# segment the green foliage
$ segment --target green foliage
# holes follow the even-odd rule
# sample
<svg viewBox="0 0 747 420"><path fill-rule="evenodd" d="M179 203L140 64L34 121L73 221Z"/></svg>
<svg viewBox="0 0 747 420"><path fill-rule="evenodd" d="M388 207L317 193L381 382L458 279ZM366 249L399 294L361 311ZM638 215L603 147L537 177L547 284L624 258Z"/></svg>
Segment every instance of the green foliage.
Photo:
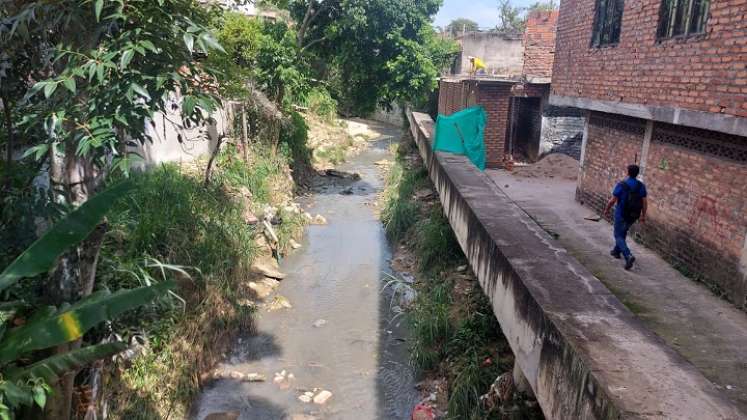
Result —
<svg viewBox="0 0 747 420"><path fill-rule="evenodd" d="M453 20L446 26L445 30L453 36L461 35L464 32L470 32L479 30L479 26L477 22L471 20L466 18L458 18Z"/></svg>
<svg viewBox="0 0 747 420"><path fill-rule="evenodd" d="M313 114L321 117L328 122L332 123L337 115L337 102L324 87L315 87L310 90L305 100L305 104Z"/></svg>
<svg viewBox="0 0 747 420"><path fill-rule="evenodd" d="M311 150L307 147L308 135L308 127L304 118L300 113L294 111L290 113L290 124L281 131L280 136L280 143L289 149L293 169L300 169L304 167L309 167L311 163Z"/></svg>
<svg viewBox="0 0 747 420"><path fill-rule="evenodd" d="M388 238L393 241L399 241L417 221L419 216L419 209L412 196L417 188L427 185L427 173L422 170L406 170L401 163L397 162L391 169L387 178L387 187L384 193L384 206L381 216Z"/></svg>
<svg viewBox="0 0 747 420"><path fill-rule="evenodd" d="M241 99L246 97L251 86L255 85L279 104L285 105L304 97L308 87L306 66L299 57L294 31L284 23L265 22L238 13L226 12L214 23L218 28L218 38L225 51L209 56L209 63L218 69L222 92L232 98Z"/></svg>
<svg viewBox="0 0 747 420"><path fill-rule="evenodd" d="M440 208L437 208L432 211L430 216L418 225L417 233L417 250L422 270L429 270L433 271L462 261L464 257L459 244L447 219Z"/></svg>
<svg viewBox="0 0 747 420"><path fill-rule="evenodd" d="M21 125L31 130L44 126L44 132L28 152L41 157L55 144L66 143L66 152L93 159L112 153L119 159L126 135L142 143L149 140L144 122L157 111L166 109L169 94L178 91L183 95L183 118L192 125L206 120L218 101L203 88L204 80L212 77L193 59L193 54L206 54L221 47L204 25L208 20L207 12L191 0L154 1L144 0L125 1L121 0L96 1L94 8L89 0L67 0L58 2L30 2L10 11L0 32L0 40L31 49L50 48L54 71L38 82L26 94L24 120Z"/></svg>
<svg viewBox="0 0 747 420"><path fill-rule="evenodd" d="M241 220L242 207L234 201L228 198L219 186L204 187L196 178L182 174L176 166L165 165L149 172L134 176L135 191L112 210L109 220L113 234L103 249L104 255L126 265L149 257L183 266L197 267L206 275L227 272L240 261L248 259L251 255L252 233ZM110 271L116 270L118 264L114 264ZM114 278L122 278L121 273Z"/></svg>
<svg viewBox="0 0 747 420"><path fill-rule="evenodd" d="M330 80L333 85L331 91L339 101L343 114L366 114L374 111L378 104L388 104L394 101L415 99L435 88L436 67L429 59L430 55L423 35L429 31L433 32L430 20L441 5L441 0L431 0L414 2L405 0L335 0L329 1L307 0L291 0L274 3L288 8L297 24L296 42L302 53L315 63L320 63L316 68L319 78Z"/></svg>
<svg viewBox="0 0 747 420"><path fill-rule="evenodd" d="M76 245L87 237L93 230L119 197L127 193L133 187L132 183L126 181L110 188L85 203L79 208L70 213L59 223L52 228L41 238L34 243L0 274L0 292L20 279L26 277L32 277L47 272L54 264L57 257L70 247Z"/></svg>
<svg viewBox="0 0 747 420"><path fill-rule="evenodd" d="M67 305L60 308L48 307L39 309L21 325L8 329L7 325L26 305L22 302L5 302L1 304L0 313L2 320L0 327L0 370L7 381L2 383L0 415L7 416L24 406L38 405L44 407L48 389L40 379L50 383L71 369L82 366L100 358L109 356L122 350L124 344L118 343L87 348L58 355L25 366L28 358L35 352L80 339L90 329L125 312L145 304L163 295L173 286L165 282L152 286L112 293L107 290L102 290L72 305ZM83 239L97 226L119 196L128 192L132 187L129 182L123 182L100 194L69 214L40 238L0 274L0 282L3 288L7 288L22 278L35 276L49 269L56 258Z"/></svg>
<svg viewBox="0 0 747 420"><path fill-rule="evenodd" d="M501 32L508 33L519 34L523 33L525 26L525 19L522 15L522 9L511 4L511 0L498 0L499 21L496 29Z"/></svg>

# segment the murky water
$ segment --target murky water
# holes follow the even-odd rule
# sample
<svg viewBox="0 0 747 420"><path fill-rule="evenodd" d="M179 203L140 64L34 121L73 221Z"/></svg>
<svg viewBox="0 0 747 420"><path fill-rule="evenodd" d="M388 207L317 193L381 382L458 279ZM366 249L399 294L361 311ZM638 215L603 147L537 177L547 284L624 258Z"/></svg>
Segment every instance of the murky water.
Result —
<svg viewBox="0 0 747 420"><path fill-rule="evenodd" d="M236 411L241 413L240 419L408 419L419 397L414 387L414 374L408 364L408 333L392 311L389 292L381 292L388 279L390 253L380 221L375 216L372 205L383 185L380 169L374 163L383 159L393 159L388 146L399 138L400 132L389 128L380 139L371 143L369 148L338 169L361 174L359 182L322 186L309 200L309 213L325 215L330 224L309 227L302 249L282 262L281 267L288 275L277 292L288 299L294 308L273 312L261 311L257 316L256 333L237 342L236 351L221 368L230 371L265 374L268 380L263 383L244 383L232 380L220 380L210 385L196 401L193 418L201 420L211 413ZM331 391L333 397L323 405L301 402L297 397L315 388ZM273 382L274 373L284 371L295 376L287 389Z"/></svg>

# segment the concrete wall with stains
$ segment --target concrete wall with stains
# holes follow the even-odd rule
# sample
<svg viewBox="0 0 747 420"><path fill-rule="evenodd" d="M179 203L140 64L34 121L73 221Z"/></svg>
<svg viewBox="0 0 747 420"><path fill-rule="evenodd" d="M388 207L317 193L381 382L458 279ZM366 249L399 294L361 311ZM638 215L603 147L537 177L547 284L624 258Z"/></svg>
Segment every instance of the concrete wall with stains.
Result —
<svg viewBox="0 0 747 420"><path fill-rule="evenodd" d="M173 162L177 163L190 162L208 155L214 150L219 137L228 135L231 129L232 113L230 104L217 110L212 116L212 123L197 127L189 127L184 124L181 117L181 98L174 98L168 102L168 111L156 113L151 121L146 122L146 129L153 141L130 149L144 159L140 167L148 167Z"/></svg>

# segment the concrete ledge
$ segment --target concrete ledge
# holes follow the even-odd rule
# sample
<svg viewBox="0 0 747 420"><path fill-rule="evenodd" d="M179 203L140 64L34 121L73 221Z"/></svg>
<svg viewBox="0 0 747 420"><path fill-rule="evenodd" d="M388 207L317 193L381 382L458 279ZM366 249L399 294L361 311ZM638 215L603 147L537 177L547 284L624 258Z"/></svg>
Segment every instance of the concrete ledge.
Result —
<svg viewBox="0 0 747 420"><path fill-rule="evenodd" d="M553 239L463 156L432 152L431 141L434 123L426 114L408 113L412 132L451 225L494 310L503 331L547 418L558 419L741 419L747 418L698 371L645 327L599 281L564 250L553 243Z"/></svg>
<svg viewBox="0 0 747 420"><path fill-rule="evenodd" d="M644 119L720 132L740 136L747 136L747 119L725 114L688 110L687 109L608 101L597 100L579 97L551 95L549 101L551 105L573 107L601 112L619 114Z"/></svg>

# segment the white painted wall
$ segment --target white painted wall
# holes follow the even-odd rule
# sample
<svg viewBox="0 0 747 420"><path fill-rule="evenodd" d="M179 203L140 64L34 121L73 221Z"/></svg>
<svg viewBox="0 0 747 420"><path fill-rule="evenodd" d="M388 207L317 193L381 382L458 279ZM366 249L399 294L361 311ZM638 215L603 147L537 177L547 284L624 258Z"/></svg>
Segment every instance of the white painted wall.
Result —
<svg viewBox="0 0 747 420"><path fill-rule="evenodd" d="M181 115L181 98L174 98L168 105L169 112L156 113L152 121L146 121L146 130L153 140L130 150L138 154L144 161L142 166L149 167L169 162L189 162L208 155L213 151L219 138L230 134L232 116L230 111L230 107L217 110L213 116L215 124L207 126L188 128L182 124Z"/></svg>
<svg viewBox="0 0 747 420"><path fill-rule="evenodd" d="M523 70L523 59L524 49L521 39L514 39L496 32L470 32L457 39L462 48L461 57L456 66L456 74L467 74L470 70L469 56L479 57L486 63L488 75L508 77L521 75Z"/></svg>

